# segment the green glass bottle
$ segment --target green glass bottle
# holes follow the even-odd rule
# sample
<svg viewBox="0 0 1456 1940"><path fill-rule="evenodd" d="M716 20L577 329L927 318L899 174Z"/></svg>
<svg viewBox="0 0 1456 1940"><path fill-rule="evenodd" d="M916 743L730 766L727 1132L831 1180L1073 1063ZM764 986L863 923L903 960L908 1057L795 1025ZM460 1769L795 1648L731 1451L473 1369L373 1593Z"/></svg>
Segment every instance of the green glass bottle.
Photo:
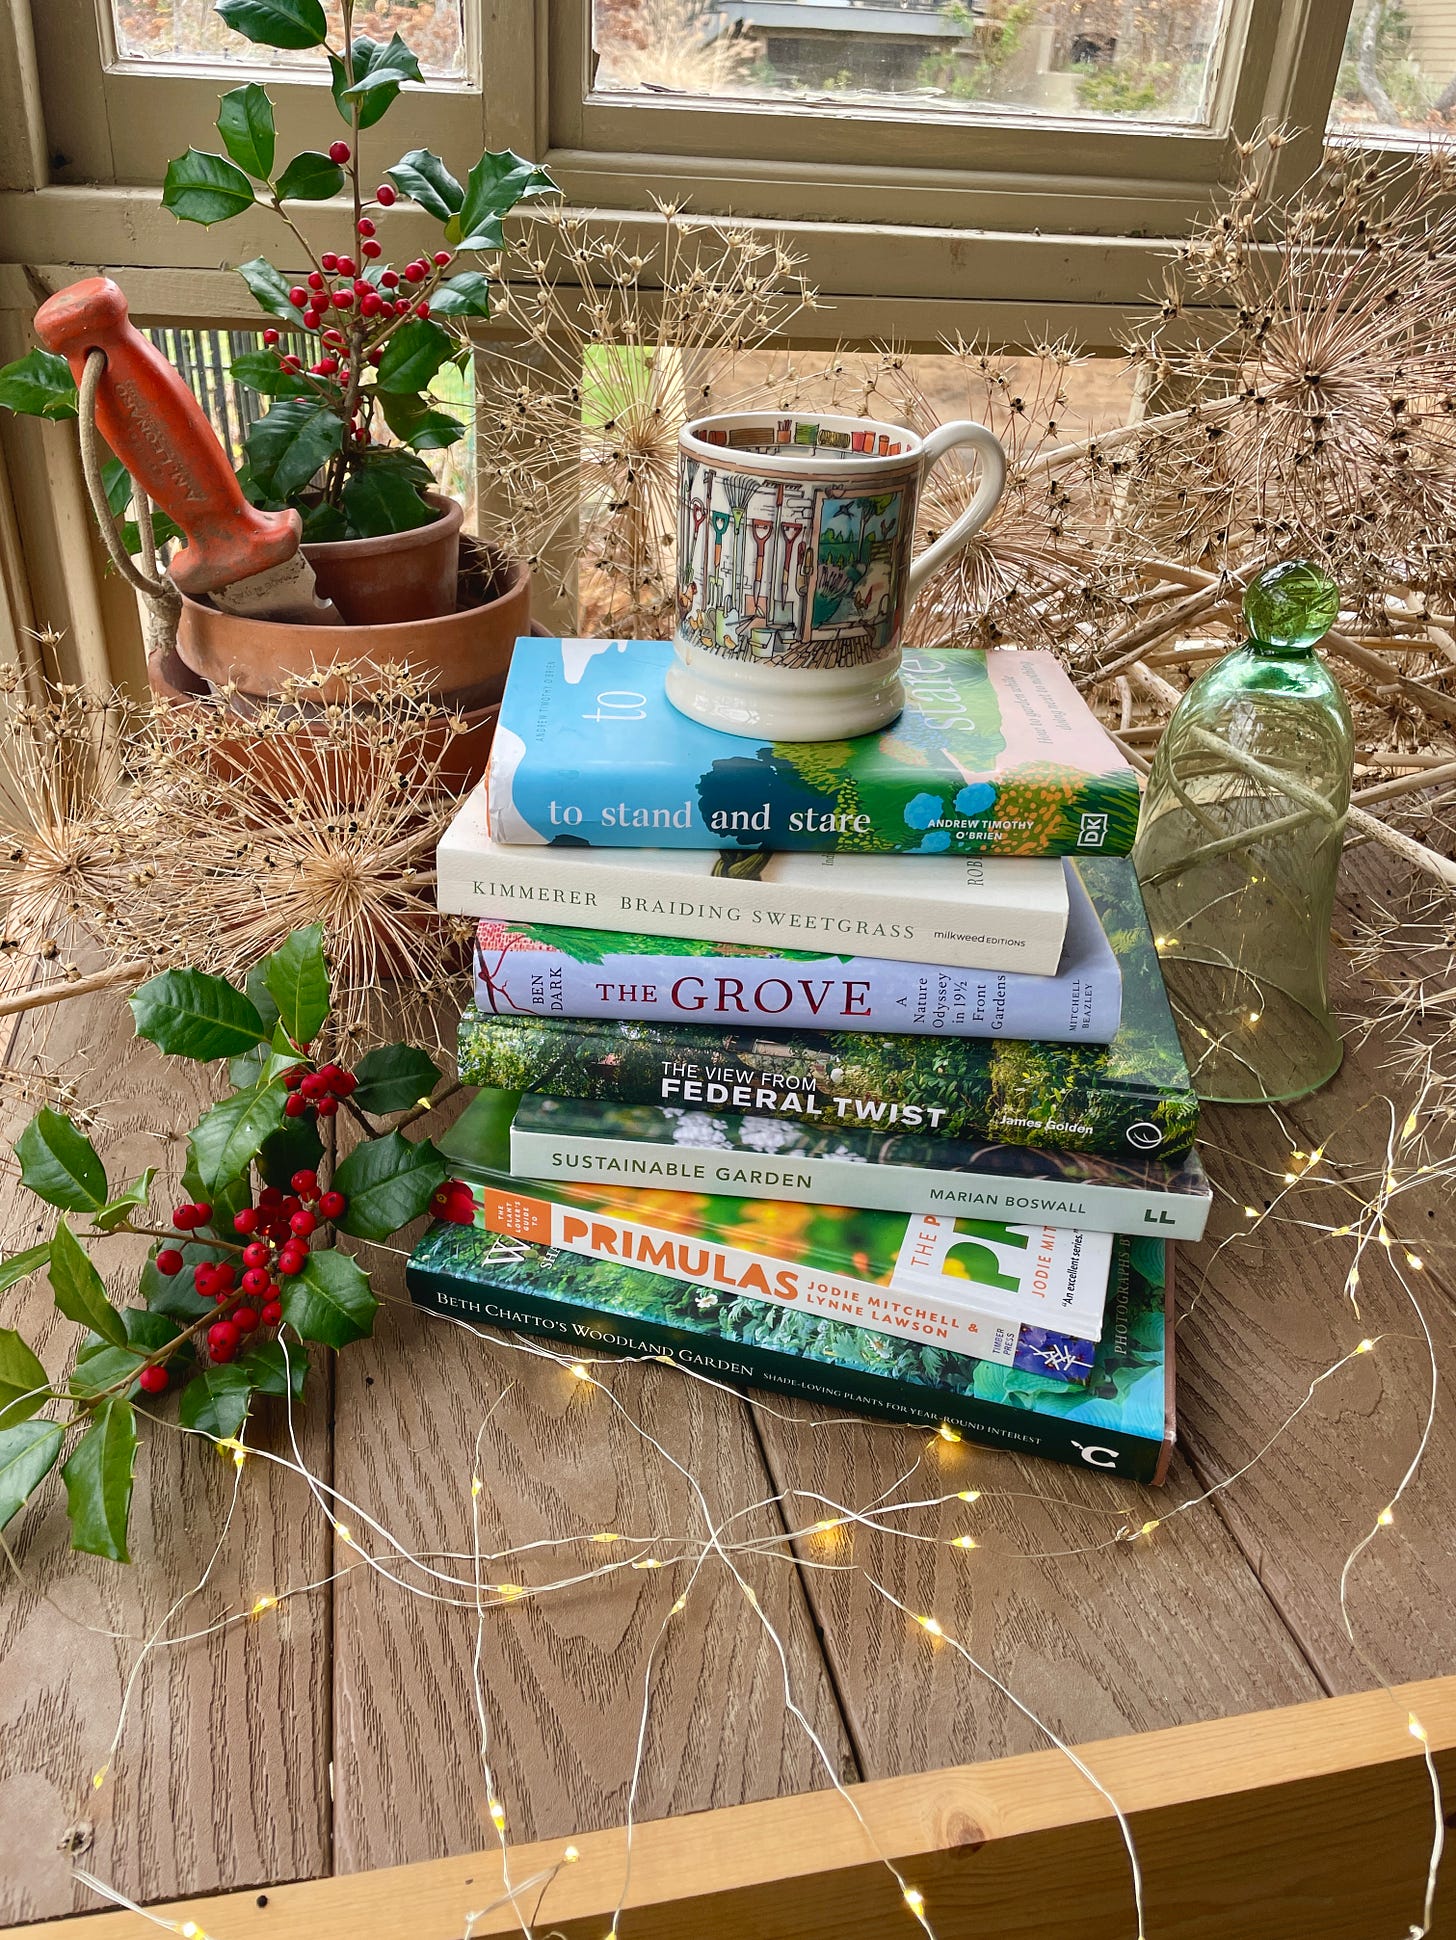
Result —
<svg viewBox="0 0 1456 1940"><path fill-rule="evenodd" d="M1327 961L1335 888L1351 785L1354 733L1344 693L1313 648L1338 617L1338 588L1308 562L1289 562L1266 571L1250 584L1243 605L1250 638L1197 679L1176 707L1153 762L1133 856L1182 1041L1200 1098L1226 1102L1276 1102L1306 1095L1338 1070L1343 1046L1329 1007Z"/></svg>

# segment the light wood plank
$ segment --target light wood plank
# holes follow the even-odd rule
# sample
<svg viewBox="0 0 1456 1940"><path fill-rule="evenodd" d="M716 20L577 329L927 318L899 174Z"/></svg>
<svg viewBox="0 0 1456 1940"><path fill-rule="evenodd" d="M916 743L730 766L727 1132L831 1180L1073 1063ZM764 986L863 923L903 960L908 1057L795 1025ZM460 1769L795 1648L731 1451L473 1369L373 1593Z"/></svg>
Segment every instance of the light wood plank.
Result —
<svg viewBox="0 0 1456 1940"><path fill-rule="evenodd" d="M138 1643L203 1573L232 1493L234 1468L190 1439L160 1428L144 1436L132 1513L132 1568L72 1555L59 1480L6 1531L26 1577L20 1587L7 1575L0 1607L0 1923L53 1916L96 1901L72 1882L68 1833L77 1861L141 1900L321 1873L330 1863L327 1799L329 1628L329 1594L292 1602L267 1620L154 1655L137 1682L125 1736L108 1782L98 1792L90 1781L106 1754ZM94 1136L114 1180L127 1180L149 1163L180 1172L180 1134L204 1096L199 1072L136 1041L121 997L111 993L61 1006L47 1042L22 1020L22 1044L43 1045L46 1064L76 1078L102 1120ZM246 1469L230 1539L207 1591L186 1608L177 1629L191 1630L288 1585L321 1576L325 1549L303 1485L257 1461ZM0 1321L21 1328L57 1378L80 1336L56 1316L42 1276L0 1297ZM0 1185L0 1230L6 1250L30 1244L52 1224L48 1210L17 1184L12 1164ZM309 1462L327 1464L328 1371L316 1369L301 1439ZM126 1300L145 1242L121 1240L97 1255L114 1299ZM7 1146L31 1113L25 1106L7 1111ZM282 1439L277 1426L255 1437L265 1445Z"/></svg>

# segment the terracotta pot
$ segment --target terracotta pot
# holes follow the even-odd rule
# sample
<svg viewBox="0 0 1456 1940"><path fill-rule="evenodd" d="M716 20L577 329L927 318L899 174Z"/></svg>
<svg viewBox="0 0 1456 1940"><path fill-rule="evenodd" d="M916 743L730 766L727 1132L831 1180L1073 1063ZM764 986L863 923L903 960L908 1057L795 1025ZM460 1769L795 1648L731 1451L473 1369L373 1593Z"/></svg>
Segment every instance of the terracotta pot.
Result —
<svg viewBox="0 0 1456 1940"><path fill-rule="evenodd" d="M472 540L462 551L463 568L458 577L459 608L427 620L328 628L264 621L228 613L183 597L177 647L190 670L212 686L233 685L245 694L261 697L278 693L287 676L303 677L347 662L354 688L384 667L407 665L422 677L431 694L450 695L467 692L481 700L498 700L516 638L530 631L530 573L520 561L504 560ZM328 679L315 691L320 700L344 699L349 682Z"/></svg>
<svg viewBox="0 0 1456 1940"><path fill-rule="evenodd" d="M459 568L463 507L456 501L429 490L422 495L440 514L433 522L405 532L333 542L309 543L302 550L315 571L320 594L332 600L348 626L377 626L436 618L454 612Z"/></svg>

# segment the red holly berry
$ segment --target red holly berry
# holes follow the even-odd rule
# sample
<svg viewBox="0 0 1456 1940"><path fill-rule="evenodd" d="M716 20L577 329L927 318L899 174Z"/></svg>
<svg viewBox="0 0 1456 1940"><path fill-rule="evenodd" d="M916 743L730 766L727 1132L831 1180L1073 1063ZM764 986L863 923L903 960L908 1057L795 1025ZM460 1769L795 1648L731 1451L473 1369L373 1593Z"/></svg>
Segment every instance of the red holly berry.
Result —
<svg viewBox="0 0 1456 1940"><path fill-rule="evenodd" d="M218 1286L214 1283L210 1288L210 1295L218 1306L227 1305L234 1297L233 1289L225 1286Z"/></svg>
<svg viewBox="0 0 1456 1940"><path fill-rule="evenodd" d="M337 269L339 260L337 254L333 252L324 252L319 259L324 272L332 273Z"/></svg>
<svg viewBox="0 0 1456 1940"><path fill-rule="evenodd" d="M245 1247L242 1256L245 1268L249 1269L266 1268L270 1257L269 1247L262 1240L254 1240Z"/></svg>
<svg viewBox="0 0 1456 1940"><path fill-rule="evenodd" d="M215 1289L232 1290L236 1281L236 1268L229 1262L223 1262L215 1265L213 1269L213 1284Z"/></svg>
<svg viewBox="0 0 1456 1940"><path fill-rule="evenodd" d="M347 1198L338 1190L329 1190L322 1195L319 1202L319 1209L324 1218L334 1220L341 1216L347 1208Z"/></svg>
<svg viewBox="0 0 1456 1940"><path fill-rule="evenodd" d="M375 195L376 202L383 207L393 206L397 200L397 191L390 183L383 183L377 189Z"/></svg>
<svg viewBox="0 0 1456 1940"><path fill-rule="evenodd" d="M256 1230L259 1222L259 1215L253 1207L246 1207L235 1214L233 1220L233 1230L240 1235L247 1235Z"/></svg>
<svg viewBox="0 0 1456 1940"><path fill-rule="evenodd" d="M310 1072L303 1077L300 1088L305 1098L315 1100L323 1096L328 1088L327 1081L321 1072Z"/></svg>
<svg viewBox="0 0 1456 1940"><path fill-rule="evenodd" d="M377 259L382 253L382 245L376 240L370 238L363 241L361 245L361 254L368 259Z"/></svg>
<svg viewBox="0 0 1456 1940"><path fill-rule="evenodd" d="M267 328L262 334L262 340L265 347L274 348L281 342L279 330L272 328Z"/></svg>
<svg viewBox="0 0 1456 1940"><path fill-rule="evenodd" d="M427 301L422 301L415 306L415 315L422 319L428 319L431 313L431 306Z"/></svg>
<svg viewBox="0 0 1456 1940"><path fill-rule="evenodd" d="M325 288L325 279L322 273L318 271L312 271L307 276L306 280L308 288L316 292L322 292Z"/></svg>
<svg viewBox="0 0 1456 1940"><path fill-rule="evenodd" d="M203 1222L199 1207L190 1202L184 1202L173 1210L173 1223L179 1230L190 1231Z"/></svg>
<svg viewBox="0 0 1456 1940"><path fill-rule="evenodd" d="M318 1222L314 1214L305 1208L292 1215L289 1222L292 1233L297 1237L306 1238L316 1230Z"/></svg>
<svg viewBox="0 0 1456 1940"><path fill-rule="evenodd" d="M235 1357L241 1338L239 1330L231 1321L223 1320L213 1324L208 1330L207 1339L210 1356L215 1363L226 1363Z"/></svg>
<svg viewBox="0 0 1456 1940"><path fill-rule="evenodd" d="M361 298L360 305L361 314L366 317L373 317L379 315L384 307L384 302L376 290L371 290Z"/></svg>
<svg viewBox="0 0 1456 1940"><path fill-rule="evenodd" d="M184 1264L183 1254L175 1248L162 1248L157 1254L155 1262L158 1272L169 1277L181 1271Z"/></svg>
<svg viewBox="0 0 1456 1940"><path fill-rule="evenodd" d="M269 1275L263 1267L250 1267L244 1272L242 1280L242 1291L253 1296L263 1295L269 1283Z"/></svg>
<svg viewBox="0 0 1456 1940"><path fill-rule="evenodd" d="M378 367L382 362L383 356L383 352L382 348L375 348L370 350L367 355L367 362L373 367Z"/></svg>
<svg viewBox="0 0 1456 1940"><path fill-rule="evenodd" d="M359 218L356 224L356 231L362 237L373 237L376 232L376 226L373 220L366 215Z"/></svg>
<svg viewBox="0 0 1456 1940"><path fill-rule="evenodd" d="M357 265L352 257L344 255L337 258L337 270L341 276L353 278L357 273Z"/></svg>
<svg viewBox="0 0 1456 1940"><path fill-rule="evenodd" d="M417 283L424 280L427 274L427 267L416 260L406 265L403 274L406 280L412 283Z"/></svg>
<svg viewBox="0 0 1456 1940"><path fill-rule="evenodd" d="M331 144L328 152L331 160L342 167L350 161L352 151L349 144L342 140L338 140Z"/></svg>
<svg viewBox="0 0 1456 1940"><path fill-rule="evenodd" d="M293 1174L290 1182L293 1192L302 1200L313 1199L317 1194L319 1182L315 1171L311 1169L301 1169Z"/></svg>
<svg viewBox="0 0 1456 1940"><path fill-rule="evenodd" d="M281 1206L283 1198L282 1190L277 1185L268 1184L258 1194L258 1204L260 1209L264 1211L273 1211Z"/></svg>
<svg viewBox="0 0 1456 1940"><path fill-rule="evenodd" d="M338 1100L332 1096L326 1096L318 1101L316 1109L319 1117L326 1119L330 1118L338 1112Z"/></svg>
<svg viewBox="0 0 1456 1940"><path fill-rule="evenodd" d="M310 366L310 374L321 376L331 375L332 371L338 369L335 361L331 359L317 361Z"/></svg>
<svg viewBox="0 0 1456 1940"><path fill-rule="evenodd" d="M290 355L282 359L282 367L287 370L296 373L302 369L301 359L296 356Z"/></svg>
<svg viewBox="0 0 1456 1940"><path fill-rule="evenodd" d="M261 1309L260 1318L262 1325L266 1327L276 1326L280 1322L282 1315L281 1303L275 1299L265 1303Z"/></svg>
<svg viewBox="0 0 1456 1940"><path fill-rule="evenodd" d="M195 1291L204 1298L211 1297L215 1286L214 1269L211 1263L203 1262L193 1267L193 1282Z"/></svg>
<svg viewBox="0 0 1456 1940"><path fill-rule="evenodd" d="M341 1071L333 1083L332 1088L336 1096L342 1099L350 1097L357 1087L357 1078L352 1072Z"/></svg>
<svg viewBox="0 0 1456 1940"><path fill-rule="evenodd" d="M394 310L397 315L403 315L408 313L411 308L410 300L406 297L397 299L394 305Z"/></svg>
<svg viewBox="0 0 1456 1940"><path fill-rule="evenodd" d="M164 1366L157 1365L148 1365L141 1369L138 1376L138 1384L143 1392L153 1395L163 1392L167 1388L169 1376Z"/></svg>
<svg viewBox="0 0 1456 1940"><path fill-rule="evenodd" d="M392 269L387 269L381 273L380 280L381 286L390 289L396 288L400 280L399 273Z"/></svg>
<svg viewBox="0 0 1456 1940"><path fill-rule="evenodd" d="M304 309L308 302L308 290L301 286L293 286L289 291L289 299L292 306L300 310Z"/></svg>
<svg viewBox="0 0 1456 1940"><path fill-rule="evenodd" d="M291 1118L301 1117L309 1108L309 1102L300 1091L294 1091L286 1099L284 1107L285 1115Z"/></svg>
<svg viewBox="0 0 1456 1940"><path fill-rule="evenodd" d="M248 1305L240 1305L232 1311L231 1320L241 1334L245 1334L255 1330L260 1319L257 1310Z"/></svg>
<svg viewBox="0 0 1456 1940"><path fill-rule="evenodd" d="M278 1273L284 1277L292 1277L302 1270L307 1254L304 1249L285 1246L281 1251L278 1262Z"/></svg>
<svg viewBox="0 0 1456 1940"><path fill-rule="evenodd" d="M341 288L334 291L332 299L335 308L341 311L346 311L352 307L355 299L352 288Z"/></svg>
<svg viewBox="0 0 1456 1940"><path fill-rule="evenodd" d="M304 1074L303 1067L296 1065L289 1067L284 1074L284 1080L285 1088L290 1091L297 1089Z"/></svg>
<svg viewBox="0 0 1456 1940"><path fill-rule="evenodd" d="M448 266L452 260L452 253L444 249L435 253L433 260L436 266L442 268Z"/></svg>
<svg viewBox="0 0 1456 1940"><path fill-rule="evenodd" d="M448 1180L435 1191L430 1203L432 1213L450 1223L468 1224L474 1221L474 1198L469 1186L460 1180Z"/></svg>

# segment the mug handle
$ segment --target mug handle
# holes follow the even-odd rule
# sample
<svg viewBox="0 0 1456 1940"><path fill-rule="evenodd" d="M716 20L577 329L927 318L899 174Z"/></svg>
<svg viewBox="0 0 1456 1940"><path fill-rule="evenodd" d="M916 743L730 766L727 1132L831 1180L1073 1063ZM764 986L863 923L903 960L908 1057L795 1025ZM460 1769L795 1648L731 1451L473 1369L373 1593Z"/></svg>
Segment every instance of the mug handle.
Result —
<svg viewBox="0 0 1456 1940"><path fill-rule="evenodd" d="M987 427L972 421L958 421L940 427L924 438L922 450L925 473L952 449L962 446L974 446L981 458L981 481L971 503L943 534L912 561L907 580L907 602L913 600L929 576L946 564L985 523L1003 496L1009 463L1000 440Z"/></svg>

